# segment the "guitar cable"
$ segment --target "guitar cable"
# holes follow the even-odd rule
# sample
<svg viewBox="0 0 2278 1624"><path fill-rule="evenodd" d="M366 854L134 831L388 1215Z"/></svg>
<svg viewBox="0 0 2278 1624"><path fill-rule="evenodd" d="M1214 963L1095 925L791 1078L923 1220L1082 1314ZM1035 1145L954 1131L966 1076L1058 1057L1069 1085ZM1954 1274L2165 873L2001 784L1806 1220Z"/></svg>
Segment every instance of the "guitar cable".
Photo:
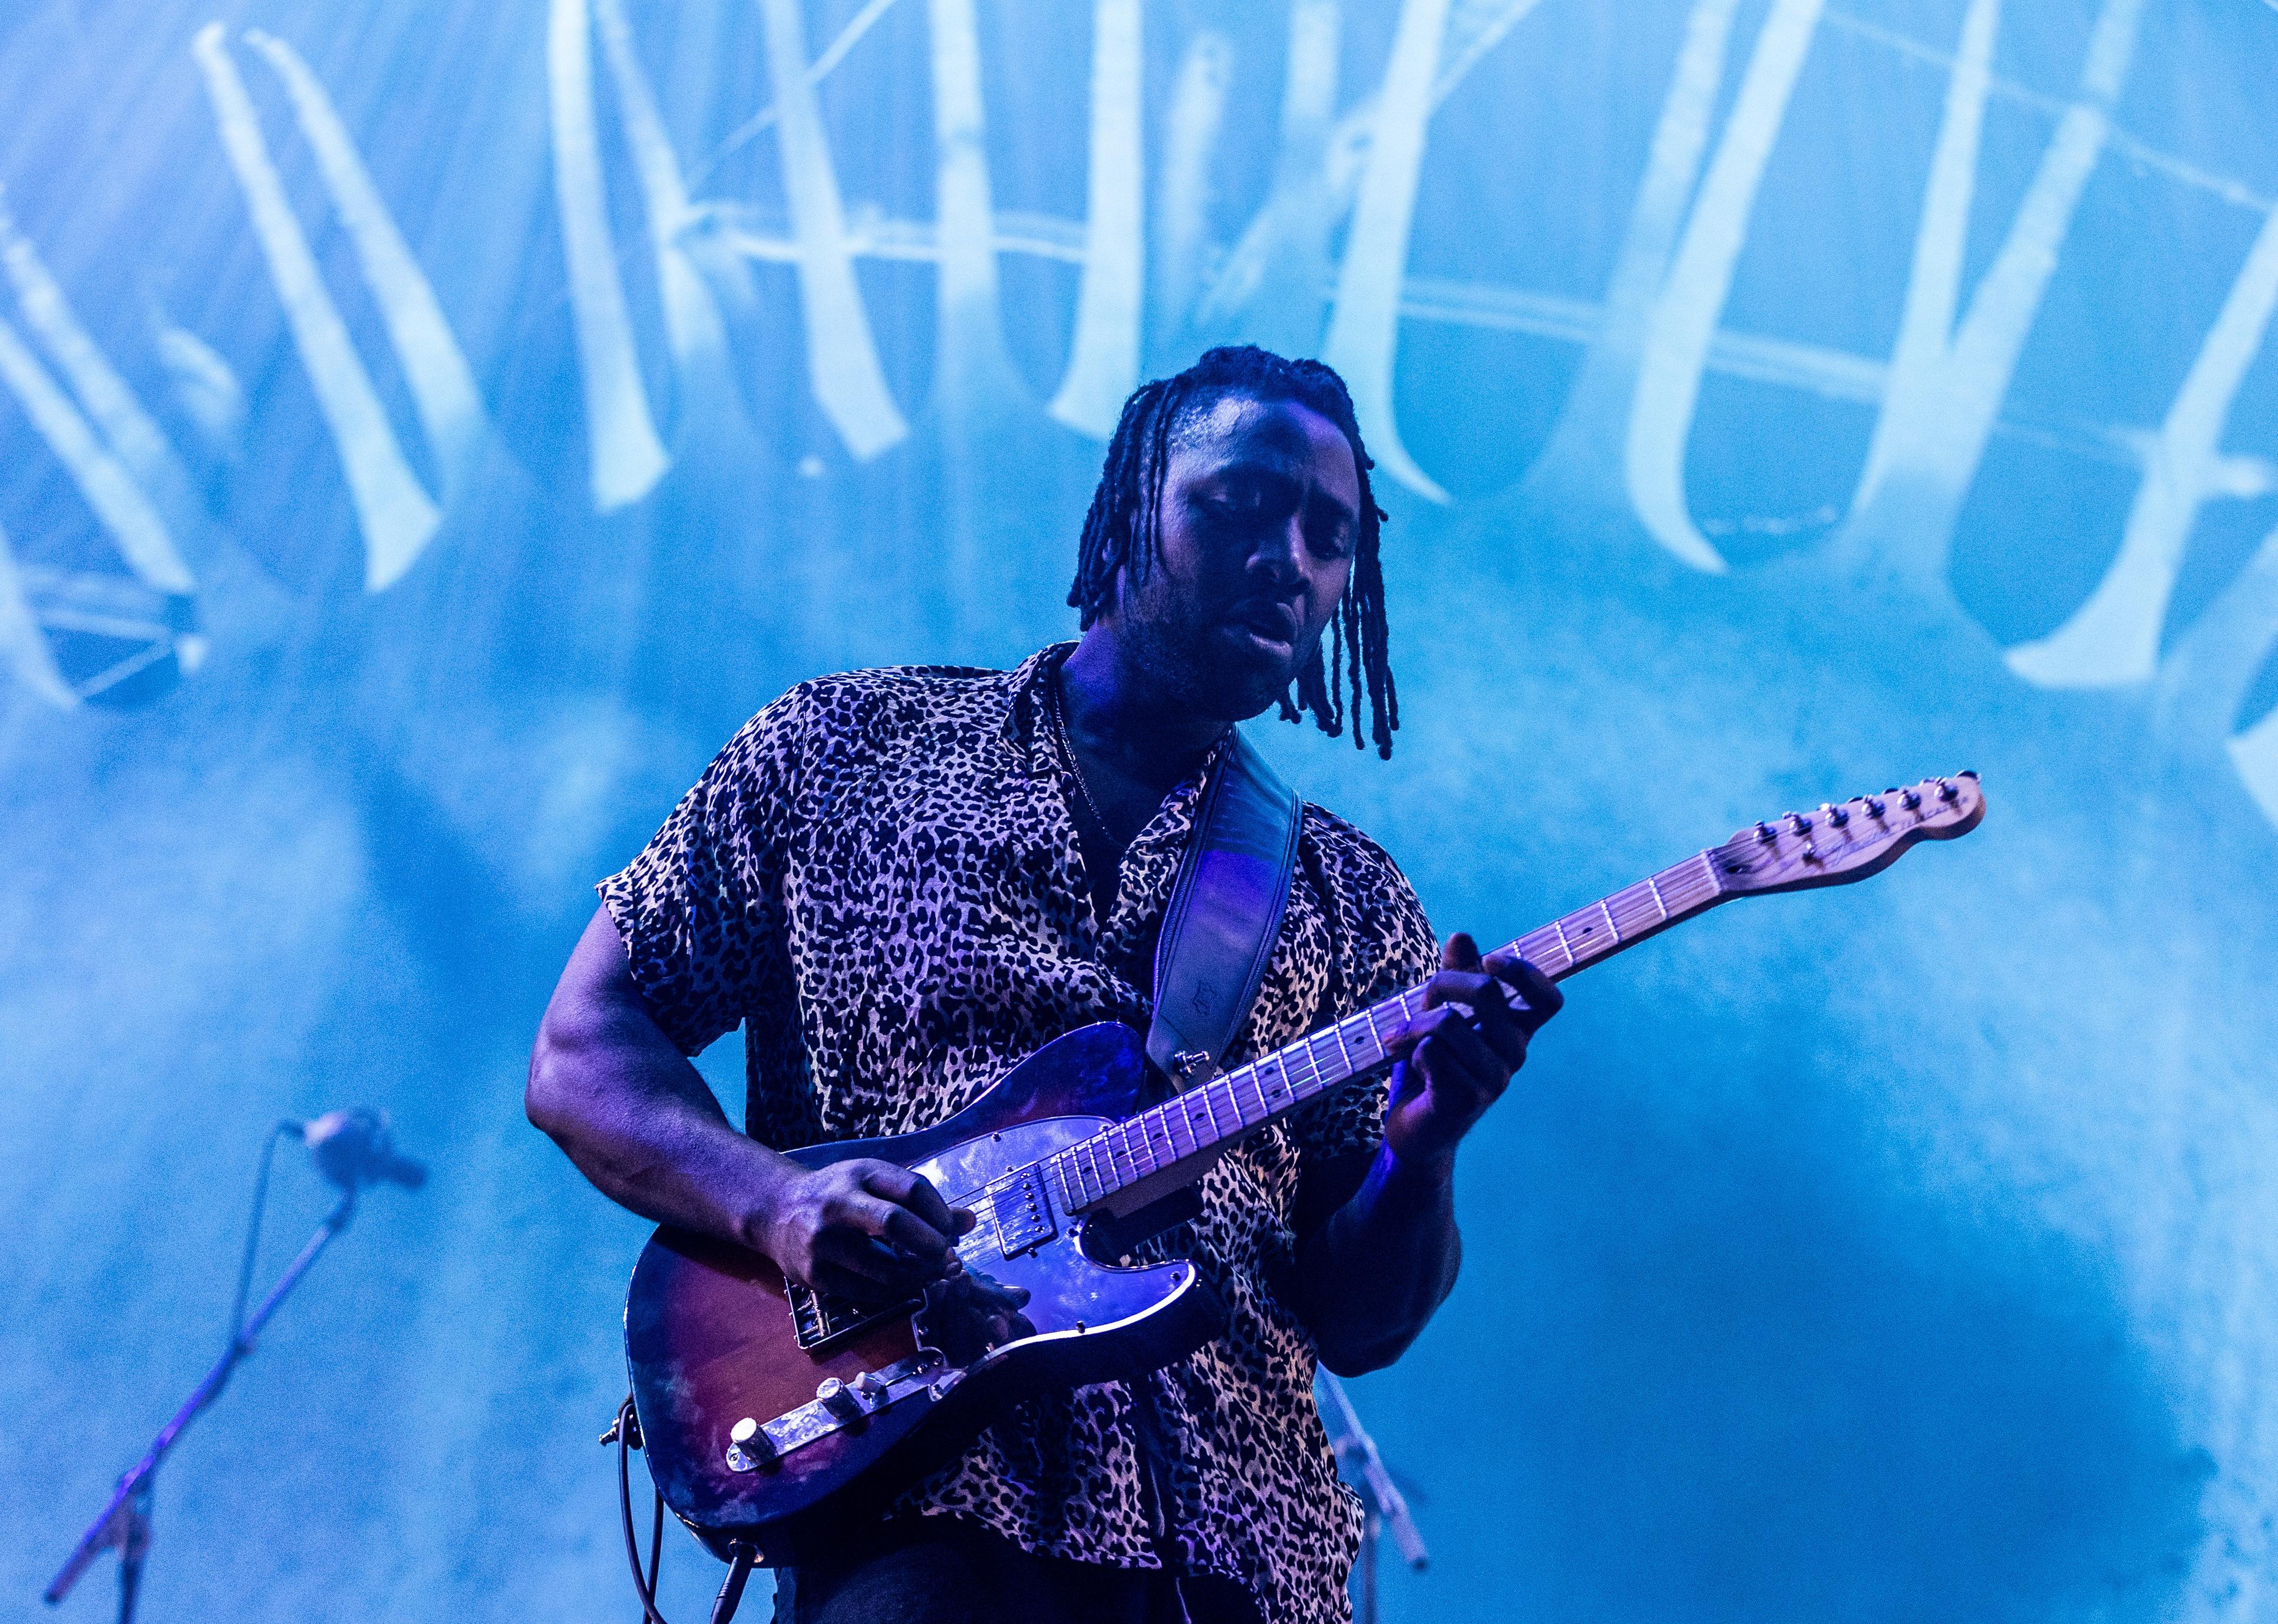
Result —
<svg viewBox="0 0 2278 1624"><path fill-rule="evenodd" d="M655 1491L649 1556L645 1574L633 1519L630 1485L630 1452L639 1445L640 1435L632 1397L629 1393L619 1407L613 1425L603 1439L617 1444L617 1473L622 1529L631 1576L643 1609L643 1624L668 1624L655 1605L655 1593L661 1554L664 1504L661 1490Z"/></svg>
<svg viewBox="0 0 2278 1624"><path fill-rule="evenodd" d="M643 1610L643 1624L668 1624L655 1604L665 1506L661 1489L654 1491L649 1553L645 1572L633 1519L630 1485L630 1452L643 1445L632 1396L628 1393L602 1443L616 1443L621 1525L631 1577ZM732 1544L729 1571L713 1607L710 1624L730 1624L759 1553L753 1544L739 1541Z"/></svg>

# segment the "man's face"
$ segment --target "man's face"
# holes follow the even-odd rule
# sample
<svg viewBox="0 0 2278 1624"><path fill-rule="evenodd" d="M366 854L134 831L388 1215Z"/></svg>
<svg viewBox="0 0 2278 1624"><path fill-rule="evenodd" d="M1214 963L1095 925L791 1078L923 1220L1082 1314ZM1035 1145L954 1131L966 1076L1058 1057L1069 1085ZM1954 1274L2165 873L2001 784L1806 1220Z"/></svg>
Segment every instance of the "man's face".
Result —
<svg viewBox="0 0 2278 1624"><path fill-rule="evenodd" d="M1165 469L1156 565L1135 588L1126 568L1113 610L1119 634L1160 690L1209 715L1236 722L1260 714L1286 689L1318 645L1348 583L1359 533L1359 480L1350 446L1334 423L1303 405L1229 395L1174 431Z"/></svg>

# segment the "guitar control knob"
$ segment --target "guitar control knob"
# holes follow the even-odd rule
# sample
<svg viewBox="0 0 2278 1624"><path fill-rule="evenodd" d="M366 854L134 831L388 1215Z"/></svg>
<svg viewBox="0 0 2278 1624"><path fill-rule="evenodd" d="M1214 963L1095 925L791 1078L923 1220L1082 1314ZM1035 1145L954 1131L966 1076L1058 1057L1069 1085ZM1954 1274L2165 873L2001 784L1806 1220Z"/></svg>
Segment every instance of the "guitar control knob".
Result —
<svg viewBox="0 0 2278 1624"><path fill-rule="evenodd" d="M730 1445L726 1453L726 1461L732 1472L749 1472L774 1463L780 1453L755 1418L746 1417L736 1422L730 1432Z"/></svg>
<svg viewBox="0 0 2278 1624"><path fill-rule="evenodd" d="M852 1384L854 1390L865 1399L875 1405L883 1399L889 1390L890 1383L883 1374L875 1370L867 1370L859 1375Z"/></svg>
<svg viewBox="0 0 2278 1624"><path fill-rule="evenodd" d="M829 1413L844 1421L852 1421L863 1419L867 1413L859 1396L837 1377L825 1379L816 1389L816 1398Z"/></svg>

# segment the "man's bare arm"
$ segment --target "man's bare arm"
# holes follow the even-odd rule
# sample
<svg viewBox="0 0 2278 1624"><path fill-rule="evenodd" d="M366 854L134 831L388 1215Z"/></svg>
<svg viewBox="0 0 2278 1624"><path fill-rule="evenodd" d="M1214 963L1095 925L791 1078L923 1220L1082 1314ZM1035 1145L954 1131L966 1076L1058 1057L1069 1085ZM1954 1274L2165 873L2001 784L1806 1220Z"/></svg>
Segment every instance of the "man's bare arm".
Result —
<svg viewBox="0 0 2278 1624"><path fill-rule="evenodd" d="M1297 1260L1297 1309L1315 1337L1322 1363L1338 1375L1355 1375L1389 1365L1410 1345L1453 1286L1462 1256L1451 1193L1456 1147L1524 1062L1531 1034L1560 1008L1563 997L1538 969L1515 958L1481 961L1470 937L1458 933L1449 940L1441 971L1426 987L1425 1012L1388 1046L1404 1057L1395 1073L1382 1144L1372 1157L1309 1171L1299 1229L1307 1235ZM1310 1214L1334 1203L1325 1220L1309 1224Z"/></svg>
<svg viewBox="0 0 2278 1624"><path fill-rule="evenodd" d="M1321 1363L1340 1375L1355 1376L1389 1366L1410 1345L1454 1285L1461 1259L1461 1238L1454 1217L1451 1168L1415 1168L1380 1146L1377 1153L1326 1172L1319 1184L1352 1192L1311 1230L1298 1256L1296 1307L1313 1334Z"/></svg>
<svg viewBox="0 0 2278 1624"><path fill-rule="evenodd" d="M598 1190L638 1214L761 1251L795 1278L817 1288L855 1297L897 1291L945 1270L952 1237L972 1226L971 1214L950 1209L925 1179L886 1162L857 1160L812 1171L735 1130L701 1076L658 1027L634 981L615 923L600 908L574 950L544 1015L531 1056L524 1107L531 1121L556 1142Z"/></svg>

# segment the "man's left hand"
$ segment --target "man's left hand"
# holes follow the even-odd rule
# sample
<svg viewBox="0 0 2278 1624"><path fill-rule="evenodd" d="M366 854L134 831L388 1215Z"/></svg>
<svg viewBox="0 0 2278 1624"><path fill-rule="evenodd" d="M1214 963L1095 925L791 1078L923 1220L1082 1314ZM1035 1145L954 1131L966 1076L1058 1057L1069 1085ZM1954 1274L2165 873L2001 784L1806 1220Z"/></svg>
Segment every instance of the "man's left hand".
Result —
<svg viewBox="0 0 2278 1624"><path fill-rule="evenodd" d="M1531 1036L1562 1008L1563 996L1542 971L1513 953L1501 951L1483 961L1470 935L1459 931L1449 938L1442 953L1442 969L1425 987L1423 1012L1386 1045L1398 1058L1392 1076L1384 1143L1401 1163L1444 1171L1451 1165L1456 1145L1501 1095L1525 1059Z"/></svg>

